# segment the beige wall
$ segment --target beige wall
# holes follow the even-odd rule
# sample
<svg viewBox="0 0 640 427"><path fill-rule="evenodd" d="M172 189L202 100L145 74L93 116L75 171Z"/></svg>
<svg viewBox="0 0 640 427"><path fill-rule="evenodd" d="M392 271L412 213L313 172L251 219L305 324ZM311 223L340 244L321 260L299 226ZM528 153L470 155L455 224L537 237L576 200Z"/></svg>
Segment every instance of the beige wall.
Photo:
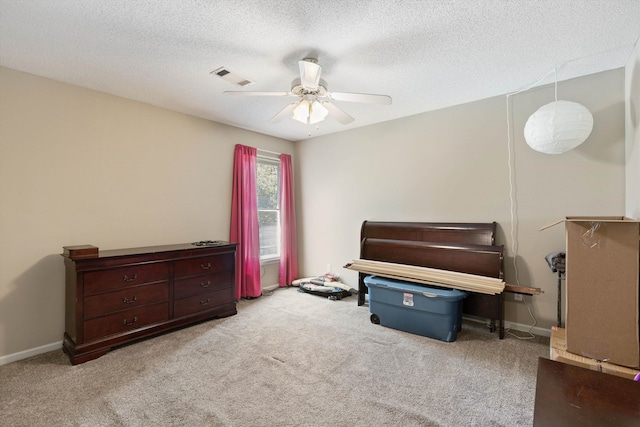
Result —
<svg viewBox="0 0 640 427"><path fill-rule="evenodd" d="M637 43L625 69L625 113L626 118L625 122L626 154L626 215L633 218L640 219L640 132L639 128L640 124L640 43Z"/></svg>
<svg viewBox="0 0 640 427"><path fill-rule="evenodd" d="M328 264L354 286L356 274L341 267L358 256L358 233L362 220L467 221L498 221L498 241L507 246L507 281L515 282L511 231L505 97L498 97L319 138L292 143L0 67L0 362L42 346L59 345L63 334L64 277L61 246L90 243L104 249L228 238L233 145L239 143L291 154L295 149L301 276L324 273ZM624 70L617 70L560 83L560 98L584 103L595 116L594 134L577 150L558 156L543 155L527 148L521 133L525 120L535 109L553 99L553 87L544 87L511 98L517 211L518 265L520 284L544 288L545 294L530 300L540 328L545 329L556 321L556 277L547 267L543 257L551 251L564 249L564 232L561 226L539 233L538 227L566 215L620 215L625 208L624 101ZM523 303L508 301L507 320L524 325L531 323Z"/></svg>
<svg viewBox="0 0 640 427"><path fill-rule="evenodd" d="M206 239L228 240L233 153L234 145L239 143L277 152L293 153L293 143L196 118L140 103L60 83L0 67L0 358L61 341L64 329L64 273L61 252L64 245L91 244L106 249L188 242Z"/></svg>
<svg viewBox="0 0 640 427"><path fill-rule="evenodd" d="M513 264L514 248L511 238L511 216L508 157L506 97L502 96L296 143L298 199L301 272L307 276L324 273L328 264L352 286L357 286L357 273L340 267L359 256L359 233L362 220L474 222L498 221L499 226L498 243L507 246L506 277L508 283L516 283ZM518 250L517 266L519 283L524 286L541 287L545 294L527 299L538 322L538 332L546 332L556 321L557 276L547 267L545 256L552 251L564 250L564 229L561 225L540 233L539 227L568 215L624 215L624 69L619 69L559 83L559 98L583 103L593 114L595 123L592 135L577 149L561 155L547 155L532 151L522 137L525 121L537 108L553 100L553 87L549 86L522 93L511 98L512 153L517 222L515 232ZM532 321L523 303L508 297L506 319L515 324L531 325Z"/></svg>

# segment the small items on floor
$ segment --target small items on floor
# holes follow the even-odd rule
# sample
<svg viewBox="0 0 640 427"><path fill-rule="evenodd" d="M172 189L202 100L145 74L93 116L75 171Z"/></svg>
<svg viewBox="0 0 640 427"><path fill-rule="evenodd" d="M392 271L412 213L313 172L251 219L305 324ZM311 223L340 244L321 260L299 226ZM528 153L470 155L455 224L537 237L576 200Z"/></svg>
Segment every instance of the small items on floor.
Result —
<svg viewBox="0 0 640 427"><path fill-rule="evenodd" d="M326 273L325 275L314 277L299 279L295 280L291 285L299 287L299 292L309 293L310 294L327 297L330 300L341 300L342 298L357 294L356 290L340 282L338 276L332 273Z"/></svg>

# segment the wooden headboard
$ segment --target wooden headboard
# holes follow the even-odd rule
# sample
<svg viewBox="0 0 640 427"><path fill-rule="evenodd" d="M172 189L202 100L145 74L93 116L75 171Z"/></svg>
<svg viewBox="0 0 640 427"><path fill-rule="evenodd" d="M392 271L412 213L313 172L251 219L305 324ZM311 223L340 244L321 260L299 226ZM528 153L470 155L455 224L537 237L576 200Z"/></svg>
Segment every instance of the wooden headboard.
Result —
<svg viewBox="0 0 640 427"><path fill-rule="evenodd" d="M495 237L497 225L496 222L488 223L437 223L415 222L384 222L364 221L361 227L361 241L365 238L375 238L429 242L452 243L486 245L495 245Z"/></svg>
<svg viewBox="0 0 640 427"><path fill-rule="evenodd" d="M405 222L376 222L364 221L361 228L360 259L389 262L440 269L503 279L504 247L495 245L496 223L427 223ZM497 322L500 338L504 338L504 294L491 295L470 292L463 304L463 314L489 319L490 331L495 331ZM359 273L359 286L358 305L364 304L367 288L364 283L365 274Z"/></svg>
<svg viewBox="0 0 640 427"><path fill-rule="evenodd" d="M496 278L502 278L503 270L503 246L497 246L462 244L456 244L425 242L417 242L401 240L366 238L361 241L361 259L381 261L433 268L477 275Z"/></svg>

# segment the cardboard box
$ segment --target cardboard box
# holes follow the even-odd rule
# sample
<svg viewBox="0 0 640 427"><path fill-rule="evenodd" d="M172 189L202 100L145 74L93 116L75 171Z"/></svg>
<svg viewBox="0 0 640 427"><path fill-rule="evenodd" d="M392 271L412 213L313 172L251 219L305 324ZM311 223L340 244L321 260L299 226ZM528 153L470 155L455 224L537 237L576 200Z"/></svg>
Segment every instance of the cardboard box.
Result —
<svg viewBox="0 0 640 427"><path fill-rule="evenodd" d="M550 351L550 359L564 363L617 376L633 380L640 371L593 359L588 358L568 352L566 349L565 329L561 328L552 328L551 332Z"/></svg>
<svg viewBox="0 0 640 427"><path fill-rule="evenodd" d="M569 217L543 228L564 222L566 229L566 343L568 352L588 358L632 368L640 368L639 315L640 235L640 221L624 217Z"/></svg>
<svg viewBox="0 0 640 427"><path fill-rule="evenodd" d="M375 276L366 276L364 281L369 293L369 306L372 322L388 327L448 342L455 341L461 328L462 316L462 301L468 293L455 289L446 289L430 287L404 281L396 280Z"/></svg>

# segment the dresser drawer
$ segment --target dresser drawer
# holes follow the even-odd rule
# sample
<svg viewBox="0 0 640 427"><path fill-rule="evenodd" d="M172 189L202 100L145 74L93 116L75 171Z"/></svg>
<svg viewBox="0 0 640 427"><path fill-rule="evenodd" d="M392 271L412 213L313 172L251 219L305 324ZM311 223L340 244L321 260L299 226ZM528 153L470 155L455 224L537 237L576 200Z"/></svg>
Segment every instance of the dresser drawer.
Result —
<svg viewBox="0 0 640 427"><path fill-rule="evenodd" d="M229 288L227 289L222 289L177 300L174 303L174 317L181 317L212 309L218 306L233 302L233 296L232 298L233 288Z"/></svg>
<svg viewBox="0 0 640 427"><path fill-rule="evenodd" d="M169 320L169 303L163 303L146 306L124 311L86 321L84 324L84 337L85 341L89 341L93 339L102 338L106 336L121 333L127 333L139 328L156 323Z"/></svg>
<svg viewBox="0 0 640 427"><path fill-rule="evenodd" d="M104 294L95 295L84 298L84 319L89 319L118 311L126 310L142 306L160 302L168 301L169 297L169 286L168 282L154 284L128 288Z"/></svg>
<svg viewBox="0 0 640 427"><path fill-rule="evenodd" d="M232 279L232 275L231 271L225 271L223 272L215 273L178 280L174 281L174 297L176 299L220 289L233 287Z"/></svg>
<svg viewBox="0 0 640 427"><path fill-rule="evenodd" d="M231 270L235 267L235 259L232 253L227 255L222 255L203 257L177 261L175 264L174 277L179 278Z"/></svg>
<svg viewBox="0 0 640 427"><path fill-rule="evenodd" d="M131 266L99 271L89 272L84 274L84 291L85 295L89 295L104 292L109 290L168 280L169 276L167 263L153 263L149 264Z"/></svg>

